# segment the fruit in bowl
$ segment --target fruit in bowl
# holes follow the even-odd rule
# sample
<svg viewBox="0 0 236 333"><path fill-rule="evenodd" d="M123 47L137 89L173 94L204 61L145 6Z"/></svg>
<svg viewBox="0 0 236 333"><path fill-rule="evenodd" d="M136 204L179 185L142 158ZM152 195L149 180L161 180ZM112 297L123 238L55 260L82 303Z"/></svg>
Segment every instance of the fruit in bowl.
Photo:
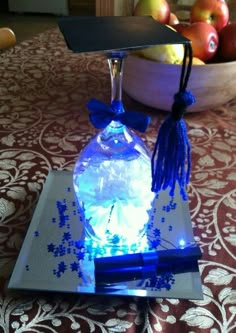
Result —
<svg viewBox="0 0 236 333"><path fill-rule="evenodd" d="M134 15L137 16L151 16L156 20L164 24L169 22L170 16L170 8L169 3L165 0L157 0L159 1L153 0L139 0L139 1L135 7L134 11Z"/></svg>
<svg viewBox="0 0 236 333"><path fill-rule="evenodd" d="M206 21L206 15L200 15L199 9L202 6L204 14L206 0L195 0L194 4L190 10L189 21L181 22L174 24L167 24L192 42L193 58L193 62L192 69L187 89L191 90L196 98L196 103L188 108L188 112L203 111L209 109L213 109L222 105L236 96L236 22L229 22L228 9L227 3L223 0L215 0L207 1L209 6L208 14L212 13L211 20ZM173 96L178 90L179 81L181 72L181 66L180 53L177 49L177 45L157 45L148 49L139 51L129 55L126 60L123 85L124 91L133 98L144 104L161 110L170 111L173 101ZM149 0L153 2L157 3L161 0ZM172 56L174 51L178 58ZM198 10L198 15L196 15L196 7ZM221 7L216 6L220 3Z"/></svg>
<svg viewBox="0 0 236 333"><path fill-rule="evenodd" d="M193 55L198 58L205 62L212 58L216 53L218 48L219 42L219 38L218 34L216 30L212 25L208 24L205 22L194 22L194 23L187 25L186 26L182 28L182 30L181 34L185 37L192 41L192 45Z"/></svg>
<svg viewBox="0 0 236 333"><path fill-rule="evenodd" d="M136 55L152 60L164 63L180 64L183 62L184 52L184 48L182 44L175 44L171 45L158 45L140 50L135 52Z"/></svg>
<svg viewBox="0 0 236 333"><path fill-rule="evenodd" d="M236 60L236 21L225 26L219 33L219 46L218 53L220 58L226 61L229 61Z"/></svg>
<svg viewBox="0 0 236 333"><path fill-rule="evenodd" d="M224 26L228 24L229 18L229 9L227 3L223 0L199 0L195 1L191 9L190 16L190 22L203 22L207 23L211 25L218 31L220 31Z"/></svg>

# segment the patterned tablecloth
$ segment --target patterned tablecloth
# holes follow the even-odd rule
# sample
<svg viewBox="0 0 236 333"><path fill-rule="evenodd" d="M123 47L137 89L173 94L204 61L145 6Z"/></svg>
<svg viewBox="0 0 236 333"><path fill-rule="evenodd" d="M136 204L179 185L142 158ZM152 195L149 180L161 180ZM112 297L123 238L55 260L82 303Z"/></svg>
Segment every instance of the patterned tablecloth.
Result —
<svg viewBox="0 0 236 333"><path fill-rule="evenodd" d="M203 287L204 297L203 301L108 296L78 295L71 294L23 293L8 290L7 285L33 213L49 170L72 170L76 157L81 149L95 133L94 128L89 124L86 103L92 96L109 103L110 97L110 81L106 59L102 54L73 54L66 48L62 35L55 29L42 34L11 49L0 56L0 241L0 332L84 332L188 332L217 333L236 332L236 267L235 263L236 249L236 132L236 99L215 110L186 115L193 152L192 160L193 166L191 182L188 190L194 235L203 252L202 260L199 261ZM144 110L152 116L151 126L142 137L151 149L155 140L157 129L166 114L146 108L124 95L125 107L140 110Z"/></svg>

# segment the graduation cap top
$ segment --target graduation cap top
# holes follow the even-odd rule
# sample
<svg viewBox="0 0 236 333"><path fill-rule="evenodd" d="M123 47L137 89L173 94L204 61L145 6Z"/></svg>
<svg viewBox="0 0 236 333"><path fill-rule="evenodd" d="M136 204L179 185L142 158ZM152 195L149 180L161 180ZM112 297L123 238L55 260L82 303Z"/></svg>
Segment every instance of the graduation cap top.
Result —
<svg viewBox="0 0 236 333"><path fill-rule="evenodd" d="M159 44L186 44L190 41L171 29L155 20L150 16L103 16L99 17L89 16L81 17L68 17L59 18L58 24L67 44L68 48L75 52L90 52L116 50L129 50L147 47Z"/></svg>

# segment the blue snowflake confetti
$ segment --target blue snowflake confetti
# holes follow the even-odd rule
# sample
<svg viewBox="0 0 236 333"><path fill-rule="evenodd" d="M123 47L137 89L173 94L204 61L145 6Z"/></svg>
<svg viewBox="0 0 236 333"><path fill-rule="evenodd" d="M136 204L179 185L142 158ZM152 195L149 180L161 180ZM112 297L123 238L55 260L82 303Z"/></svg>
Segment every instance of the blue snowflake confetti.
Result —
<svg viewBox="0 0 236 333"><path fill-rule="evenodd" d="M161 239L152 239L154 240L150 240L150 250L157 249L161 244Z"/></svg>
<svg viewBox="0 0 236 333"><path fill-rule="evenodd" d="M62 234L61 239L58 244L50 243L47 246L48 252L58 259L68 255L73 257L72 261L67 265L64 259L57 263L57 267L53 269L53 273L58 279L68 270L77 274L79 278L84 277L80 266L82 260L84 260L86 254L91 262L95 257L106 255L106 250L104 246L96 246L94 249L93 245L86 244L86 249L83 240L74 240L70 231L68 230L71 228L69 211L74 215L78 215L79 221L83 223L83 219L78 209L76 201L72 200L69 204L65 198L57 201L56 200L57 216L52 217L51 222L53 224L57 227L65 230ZM161 230L155 226L154 223L160 211L154 208L153 213L150 217L150 221L147 225L147 229L149 232L149 245L150 249L157 249L161 244ZM164 288L169 290L174 282L173 275L169 272L151 279L147 279L143 282L146 288L150 288L154 290L158 290ZM161 223L165 223L167 219L165 215L176 208L176 204L173 199L167 204L162 207L163 216L158 217ZM118 244L120 239L119 235L115 235L112 240L115 247L111 249L111 255L117 255L117 251L116 244ZM130 249L134 254L138 249L137 244L133 244L129 247L124 245L122 251L127 254ZM39 237L39 233L36 229L35 233L35 237ZM167 230L172 231L173 227L169 225ZM66 187L67 192L71 191L71 187ZM24 269L29 270L29 266L27 264Z"/></svg>
<svg viewBox="0 0 236 333"><path fill-rule="evenodd" d="M58 271L62 273L64 273L65 272L67 268L66 264L62 261L58 264Z"/></svg>
<svg viewBox="0 0 236 333"><path fill-rule="evenodd" d="M74 262L70 264L71 270L72 272L75 271L77 272L79 270L79 266L78 262Z"/></svg>
<svg viewBox="0 0 236 333"><path fill-rule="evenodd" d="M52 223L56 223L57 221L55 217L52 217Z"/></svg>
<svg viewBox="0 0 236 333"><path fill-rule="evenodd" d="M160 229L156 228L153 230L154 237L160 237L161 231L160 233Z"/></svg>
<svg viewBox="0 0 236 333"><path fill-rule="evenodd" d="M54 252L55 251L55 247L56 247L53 243L49 243L51 244L48 244L48 252Z"/></svg>
<svg viewBox="0 0 236 333"><path fill-rule="evenodd" d="M152 290L159 290L163 289L170 290L175 281L173 274L170 272L165 272L165 273L149 279L146 279L145 284L145 288L149 288Z"/></svg>
<svg viewBox="0 0 236 333"><path fill-rule="evenodd" d="M72 235L70 231L65 231L62 235L61 240L56 244L52 243L48 244L47 248L49 253L52 253L55 258L67 256L68 254L74 256L75 261L70 264L71 271L76 271L79 277L81 276L80 267L80 261L84 259L85 253L84 246L84 242L81 240L73 240ZM58 213L58 218L53 217L52 221L55 225L56 220L58 228L63 229L67 229L67 230L71 228L70 221L70 216L68 215L69 207L65 198L61 201L57 200L56 205ZM64 261L60 261L57 268L53 269L53 274L58 278L68 269ZM71 206L75 205L75 201L71 201Z"/></svg>
<svg viewBox="0 0 236 333"><path fill-rule="evenodd" d="M62 239L64 241L69 241L72 237L70 232L65 232Z"/></svg>

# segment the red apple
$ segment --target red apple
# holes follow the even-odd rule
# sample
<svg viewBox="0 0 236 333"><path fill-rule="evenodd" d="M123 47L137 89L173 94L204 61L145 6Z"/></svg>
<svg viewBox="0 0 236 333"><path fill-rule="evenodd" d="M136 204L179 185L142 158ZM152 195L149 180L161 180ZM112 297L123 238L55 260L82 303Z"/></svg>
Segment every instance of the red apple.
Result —
<svg viewBox="0 0 236 333"><path fill-rule="evenodd" d="M229 9L228 4L224 1L226 0L195 0L195 2L191 8L190 15L190 21L191 23L198 22L205 22L212 25L217 31L220 31L223 27L227 25L229 20Z"/></svg>
<svg viewBox="0 0 236 333"><path fill-rule="evenodd" d="M232 22L223 28L219 33L219 43L218 54L223 60L227 61L231 61L236 60L236 22Z"/></svg>
<svg viewBox="0 0 236 333"><path fill-rule="evenodd" d="M219 43L219 39L218 34L216 30L213 26L208 24L204 22L198 22L190 24L188 27L187 25L182 31L181 34L193 42L192 43L193 56L198 58L205 62L212 58L215 54L217 50Z"/></svg>
<svg viewBox="0 0 236 333"><path fill-rule="evenodd" d="M170 7L167 1L168 0L139 0L134 9L133 15L136 16L151 16L156 20L164 24L168 24L169 23L170 13Z"/></svg>
<svg viewBox="0 0 236 333"><path fill-rule="evenodd" d="M184 22L180 22L180 23L172 25L172 26L178 33L182 34L182 30L183 32L187 26L188 27L190 24L191 23Z"/></svg>
<svg viewBox="0 0 236 333"><path fill-rule="evenodd" d="M177 15L171 12L170 15L170 16L168 24L171 26L175 25L180 23L178 17L176 16Z"/></svg>

